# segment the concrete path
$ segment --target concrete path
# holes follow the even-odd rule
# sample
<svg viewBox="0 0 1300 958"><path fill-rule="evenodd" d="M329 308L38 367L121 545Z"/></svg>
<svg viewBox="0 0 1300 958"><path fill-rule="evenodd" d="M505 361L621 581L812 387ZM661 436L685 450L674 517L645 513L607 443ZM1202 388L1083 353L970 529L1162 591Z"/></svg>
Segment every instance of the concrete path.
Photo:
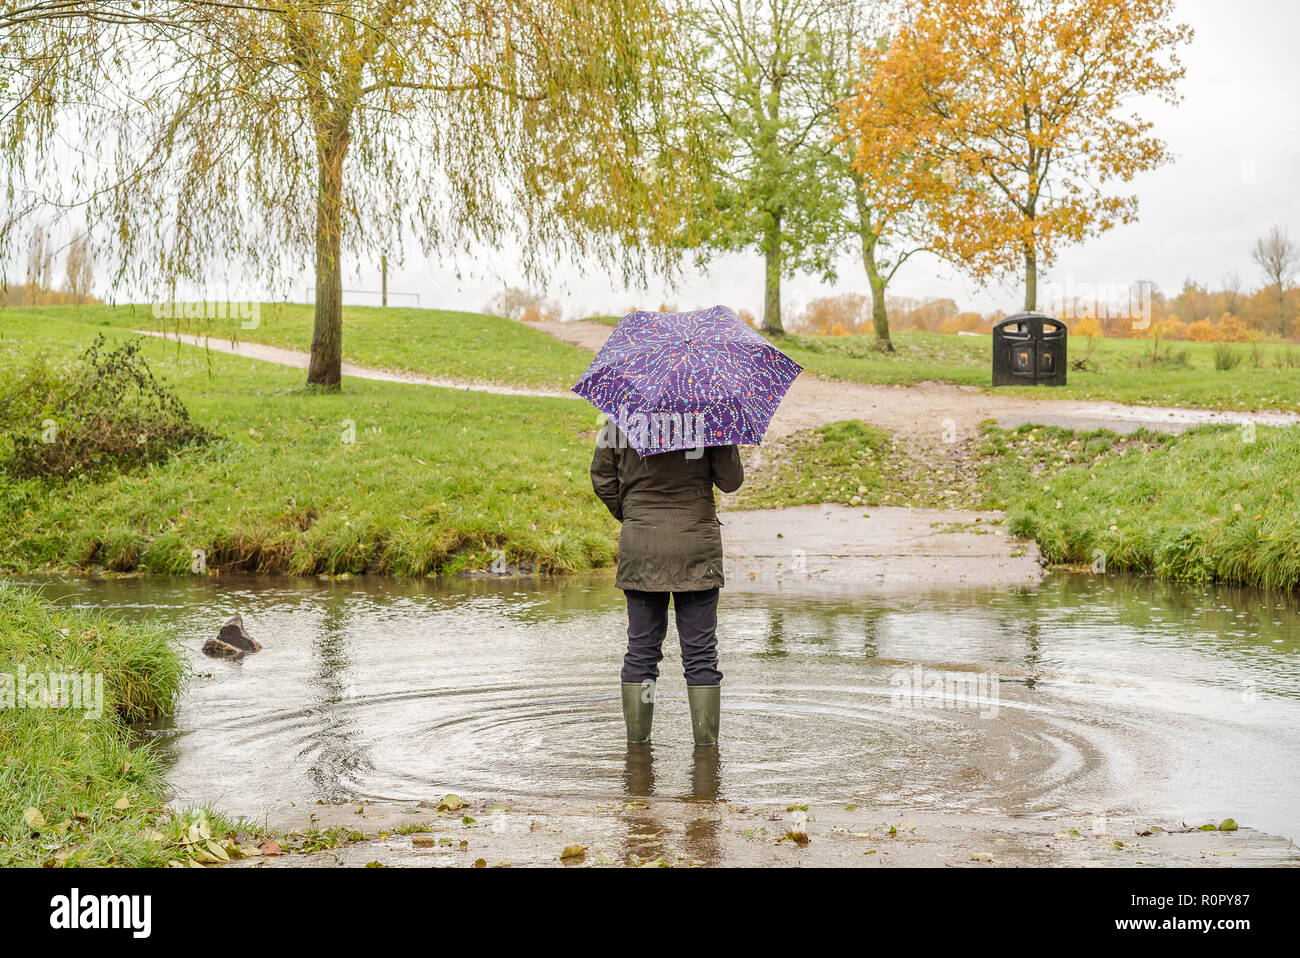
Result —
<svg viewBox="0 0 1300 958"><path fill-rule="evenodd" d="M1036 544L1008 539L999 513L887 507L852 507L824 504L775 509L722 512L725 572L728 590L748 589L832 592L908 593L965 588L1002 588L1037 584L1043 573Z"/></svg>

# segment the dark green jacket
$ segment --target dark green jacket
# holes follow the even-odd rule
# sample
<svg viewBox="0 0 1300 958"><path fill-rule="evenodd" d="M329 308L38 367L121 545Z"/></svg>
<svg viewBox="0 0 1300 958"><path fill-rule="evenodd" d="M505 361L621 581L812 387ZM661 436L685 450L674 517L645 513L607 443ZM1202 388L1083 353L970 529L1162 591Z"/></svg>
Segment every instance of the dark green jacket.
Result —
<svg viewBox="0 0 1300 958"><path fill-rule="evenodd" d="M642 458L631 446L598 444L590 470L594 492L622 524L616 584L619 589L647 591L700 591L724 586L722 543L713 490L714 486L730 494L743 483L743 468L736 445L709 447L695 459L680 451L662 453Z"/></svg>

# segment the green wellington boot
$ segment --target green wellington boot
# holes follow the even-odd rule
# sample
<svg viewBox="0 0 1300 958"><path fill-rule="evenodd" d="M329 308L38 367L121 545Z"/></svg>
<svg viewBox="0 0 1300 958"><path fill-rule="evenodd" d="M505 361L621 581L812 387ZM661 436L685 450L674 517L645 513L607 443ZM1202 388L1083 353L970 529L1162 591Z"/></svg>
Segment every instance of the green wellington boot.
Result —
<svg viewBox="0 0 1300 958"><path fill-rule="evenodd" d="M655 689L654 683L622 683L622 707L627 733L627 741L631 744L642 743L650 741L653 717Z"/></svg>
<svg viewBox="0 0 1300 958"><path fill-rule="evenodd" d="M717 744L720 718L720 685L711 686L687 686L687 692L695 746L712 746Z"/></svg>

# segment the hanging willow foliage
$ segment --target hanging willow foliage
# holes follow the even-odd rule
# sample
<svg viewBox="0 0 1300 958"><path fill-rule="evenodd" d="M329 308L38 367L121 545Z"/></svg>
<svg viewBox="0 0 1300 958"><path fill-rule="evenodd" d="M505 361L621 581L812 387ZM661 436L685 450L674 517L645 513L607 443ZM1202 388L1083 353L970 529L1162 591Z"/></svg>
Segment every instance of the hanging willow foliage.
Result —
<svg viewBox="0 0 1300 958"><path fill-rule="evenodd" d="M525 272L536 276L556 254L593 258L629 279L649 268L671 270L676 250L693 243L685 199L698 203L700 147L689 116L690 78L673 69L677 37L657 0L382 0L378 2L141 2L43 3L0 19L0 83L6 98L1 142L9 208L0 227L5 261L20 240L16 226L43 210L80 207L99 233L98 258L112 264L114 281L157 291L185 281L207 289L216 268L241 268L259 284L284 287L310 263L316 273L316 318L308 382L337 387L341 358L341 264L400 249L403 236L413 236L426 257L517 242Z"/></svg>

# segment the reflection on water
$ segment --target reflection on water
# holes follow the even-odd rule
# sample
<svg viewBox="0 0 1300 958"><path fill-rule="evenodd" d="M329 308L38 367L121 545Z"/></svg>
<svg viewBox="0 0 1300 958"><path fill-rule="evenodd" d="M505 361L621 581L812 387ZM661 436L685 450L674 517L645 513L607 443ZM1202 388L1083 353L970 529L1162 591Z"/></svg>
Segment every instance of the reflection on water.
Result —
<svg viewBox="0 0 1300 958"><path fill-rule="evenodd" d="M654 745L630 750L624 742L617 688L623 621L622 598L606 577L548 582L240 579L135 579L41 583L64 604L112 607L131 617L155 616L173 623L197 673L176 717L158 732L180 803L205 802L255 816L295 802L425 798L442 793L680 797L700 801L690 845L706 861L717 824L714 797L743 802L896 804L942 809L1168 816L1196 822L1226 817L1293 837L1300 836L1300 646L1294 599L1245 589L1191 588L1122 578L1058 575L1034 590L815 599L734 591L724 592L719 629L725 673L721 747L715 752L694 750L673 636L656 705ZM199 647L236 610L265 650L238 663L205 659ZM941 681L986 680L974 698L906 701L900 684L918 675Z"/></svg>

